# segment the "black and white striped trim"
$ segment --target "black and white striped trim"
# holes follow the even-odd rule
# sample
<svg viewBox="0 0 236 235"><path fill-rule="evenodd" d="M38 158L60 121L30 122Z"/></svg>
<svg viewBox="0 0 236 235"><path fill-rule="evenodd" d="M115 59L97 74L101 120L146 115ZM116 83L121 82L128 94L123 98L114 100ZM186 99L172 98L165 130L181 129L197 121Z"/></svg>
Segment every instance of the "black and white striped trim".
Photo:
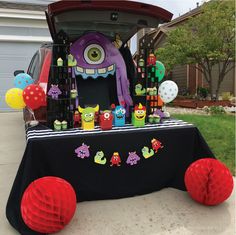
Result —
<svg viewBox="0 0 236 235"><path fill-rule="evenodd" d="M147 124L143 127L139 128L132 126L134 125L128 124L123 127L114 127L110 130L104 131L98 126L94 127L96 128L92 130L72 129L64 131L54 131L50 129L40 130L31 130L27 131L27 141L31 139L49 138L58 137L65 137L81 135L89 135L93 134L94 135L104 133L111 133L126 132L139 131L146 130L163 129L167 128L180 127L192 126L194 125L188 123L181 120L167 120L162 123L156 124Z"/></svg>

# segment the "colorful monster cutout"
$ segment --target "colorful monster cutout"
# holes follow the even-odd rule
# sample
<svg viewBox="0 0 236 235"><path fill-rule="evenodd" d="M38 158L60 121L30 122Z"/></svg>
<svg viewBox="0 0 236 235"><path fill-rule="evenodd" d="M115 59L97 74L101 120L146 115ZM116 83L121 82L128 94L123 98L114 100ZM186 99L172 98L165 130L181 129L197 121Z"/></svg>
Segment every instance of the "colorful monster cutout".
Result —
<svg viewBox="0 0 236 235"><path fill-rule="evenodd" d="M103 151L98 151L95 156L94 158L94 162L98 164L105 165L107 160L105 156L104 155Z"/></svg>
<svg viewBox="0 0 236 235"><path fill-rule="evenodd" d="M127 160L126 163L132 165L130 166L134 165L138 164L137 163L140 159L140 157L135 153L137 152L130 152Z"/></svg>
<svg viewBox="0 0 236 235"><path fill-rule="evenodd" d="M121 159L118 152L114 152L112 157L110 161L111 165L110 163L110 166L115 166L113 165L120 166L121 160Z"/></svg>
<svg viewBox="0 0 236 235"><path fill-rule="evenodd" d="M133 105L132 99L130 95L129 82L127 75L126 66L123 58L120 52L112 43L109 39L102 34L97 32L89 32L78 39L71 47L70 53L75 57L77 62L77 66L75 69L75 74L80 75L85 79L91 78L96 79L99 77L107 78L109 74L110 75L114 75L116 72L117 88L117 95L119 103L125 102L126 106L128 107Z"/></svg>
<svg viewBox="0 0 236 235"><path fill-rule="evenodd" d="M99 116L99 123L102 130L108 130L112 129L113 117L113 116L110 110L105 110L104 112L103 110Z"/></svg>
<svg viewBox="0 0 236 235"><path fill-rule="evenodd" d="M95 123L95 113L98 112L99 108L99 105L98 105L94 108L90 107L82 108L79 106L79 111L82 115L81 114L82 124L82 128L85 130L90 130L94 129Z"/></svg>
<svg viewBox="0 0 236 235"><path fill-rule="evenodd" d="M152 143L152 148L155 152L156 153L157 153L159 149L165 147L161 145L163 144L162 143L156 139L154 139L150 142Z"/></svg>
<svg viewBox="0 0 236 235"><path fill-rule="evenodd" d="M152 149L149 150L149 148L145 146L144 148L143 146L142 153L143 157L146 159L152 157L154 154L154 150Z"/></svg>
<svg viewBox="0 0 236 235"><path fill-rule="evenodd" d="M144 106L140 103L138 104L140 105L136 105L133 113L132 114L132 124L137 127L141 127L145 126L146 111L146 107Z"/></svg>
<svg viewBox="0 0 236 235"><path fill-rule="evenodd" d="M135 92L137 96L145 95L146 93L146 89L144 88L143 87L141 84L137 84L135 87Z"/></svg>
<svg viewBox="0 0 236 235"><path fill-rule="evenodd" d="M112 108L114 108L114 110L112 111L114 119L113 122L114 125L118 127L125 126L126 111L124 107L119 105L120 106L116 106L115 109L113 104Z"/></svg>
<svg viewBox="0 0 236 235"><path fill-rule="evenodd" d="M61 90L58 88L58 85L53 85L52 83L50 90L48 91L48 95L52 97L52 99L58 99L58 96L62 94Z"/></svg>
<svg viewBox="0 0 236 235"><path fill-rule="evenodd" d="M90 153L89 150L90 146L87 146L87 145L83 143L82 146L78 147L75 151L75 152L77 155L77 157L82 158L82 159L90 157Z"/></svg>

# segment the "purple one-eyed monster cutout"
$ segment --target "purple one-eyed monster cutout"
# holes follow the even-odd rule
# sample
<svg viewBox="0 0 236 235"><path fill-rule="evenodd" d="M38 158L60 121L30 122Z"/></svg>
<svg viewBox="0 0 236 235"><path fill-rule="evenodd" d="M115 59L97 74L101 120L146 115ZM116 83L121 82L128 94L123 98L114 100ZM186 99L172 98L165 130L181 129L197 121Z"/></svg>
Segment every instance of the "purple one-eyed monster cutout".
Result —
<svg viewBox="0 0 236 235"><path fill-rule="evenodd" d="M48 95L52 97L52 99L58 99L58 96L62 94L61 90L58 88L58 85L53 85L52 83L50 90L48 91Z"/></svg>
<svg viewBox="0 0 236 235"><path fill-rule="evenodd" d="M90 157L90 153L89 150L90 146L87 146L87 145L83 143L82 146L78 147L75 151L75 152L77 155L77 157L82 158L82 159Z"/></svg>
<svg viewBox="0 0 236 235"><path fill-rule="evenodd" d="M71 47L70 51L77 61L77 66L75 69L75 75L81 75L85 80L89 77L95 79L98 77L102 77L106 78L110 74L114 75L116 72L117 94L120 105L124 102L128 106L133 106L132 98L130 97L129 86L129 81L127 77L126 65L122 56L120 52L112 43L107 37L100 33L94 32L90 32L79 38Z"/></svg>
<svg viewBox="0 0 236 235"><path fill-rule="evenodd" d="M132 165L136 165L137 163L140 159L140 157L135 153L137 152L130 152L127 160L126 163Z"/></svg>

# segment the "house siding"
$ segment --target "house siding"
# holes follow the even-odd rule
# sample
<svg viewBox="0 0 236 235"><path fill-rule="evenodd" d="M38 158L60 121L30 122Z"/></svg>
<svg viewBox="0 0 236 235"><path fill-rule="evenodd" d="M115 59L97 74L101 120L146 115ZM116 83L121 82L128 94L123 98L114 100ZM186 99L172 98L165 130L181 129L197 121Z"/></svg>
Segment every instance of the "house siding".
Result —
<svg viewBox="0 0 236 235"><path fill-rule="evenodd" d="M186 89L187 83L187 65L177 65L177 67L176 65L172 71L172 77L173 81L175 81L176 82L178 86L180 91Z"/></svg>
<svg viewBox="0 0 236 235"><path fill-rule="evenodd" d="M221 85L219 93L220 95L223 92L229 92L235 96L235 86L234 88L235 80L235 66L225 77ZM218 75L218 65L216 65L213 67L213 71L212 75L214 79L215 78L213 81L213 87L215 91L217 87ZM233 66L233 61L230 65L230 67Z"/></svg>

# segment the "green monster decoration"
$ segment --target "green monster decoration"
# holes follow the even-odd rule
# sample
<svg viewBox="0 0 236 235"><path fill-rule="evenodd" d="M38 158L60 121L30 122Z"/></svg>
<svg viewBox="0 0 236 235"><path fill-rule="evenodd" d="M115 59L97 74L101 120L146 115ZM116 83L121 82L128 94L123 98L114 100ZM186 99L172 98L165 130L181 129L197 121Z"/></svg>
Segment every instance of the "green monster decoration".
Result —
<svg viewBox="0 0 236 235"><path fill-rule="evenodd" d="M140 102L139 105L136 105L133 113L132 114L132 124L137 127L144 127L145 125L146 112L146 108L147 107L143 106Z"/></svg>
<svg viewBox="0 0 236 235"><path fill-rule="evenodd" d="M142 153L143 157L146 159L152 157L154 154L154 150L152 149L149 150L149 148L145 146L144 148L143 146Z"/></svg>
<svg viewBox="0 0 236 235"><path fill-rule="evenodd" d="M69 54L68 57L68 65L69 67L73 67L77 65L77 61L76 60L73 56L74 55Z"/></svg>
<svg viewBox="0 0 236 235"><path fill-rule="evenodd" d="M141 95L145 95L146 93L146 89L142 87L142 85L141 84L137 84L135 87L135 91L136 95L141 96Z"/></svg>
<svg viewBox="0 0 236 235"><path fill-rule="evenodd" d="M82 128L85 130L90 130L94 129L95 123L94 125L95 120L94 122L95 113L99 111L99 106L98 104L95 108L91 107L87 107L85 108L84 109L79 106L79 111L82 115L81 114L82 124Z"/></svg>
<svg viewBox="0 0 236 235"><path fill-rule="evenodd" d="M104 155L103 151L98 151L95 156L94 158L94 162L98 164L105 165L107 160L105 156Z"/></svg>

